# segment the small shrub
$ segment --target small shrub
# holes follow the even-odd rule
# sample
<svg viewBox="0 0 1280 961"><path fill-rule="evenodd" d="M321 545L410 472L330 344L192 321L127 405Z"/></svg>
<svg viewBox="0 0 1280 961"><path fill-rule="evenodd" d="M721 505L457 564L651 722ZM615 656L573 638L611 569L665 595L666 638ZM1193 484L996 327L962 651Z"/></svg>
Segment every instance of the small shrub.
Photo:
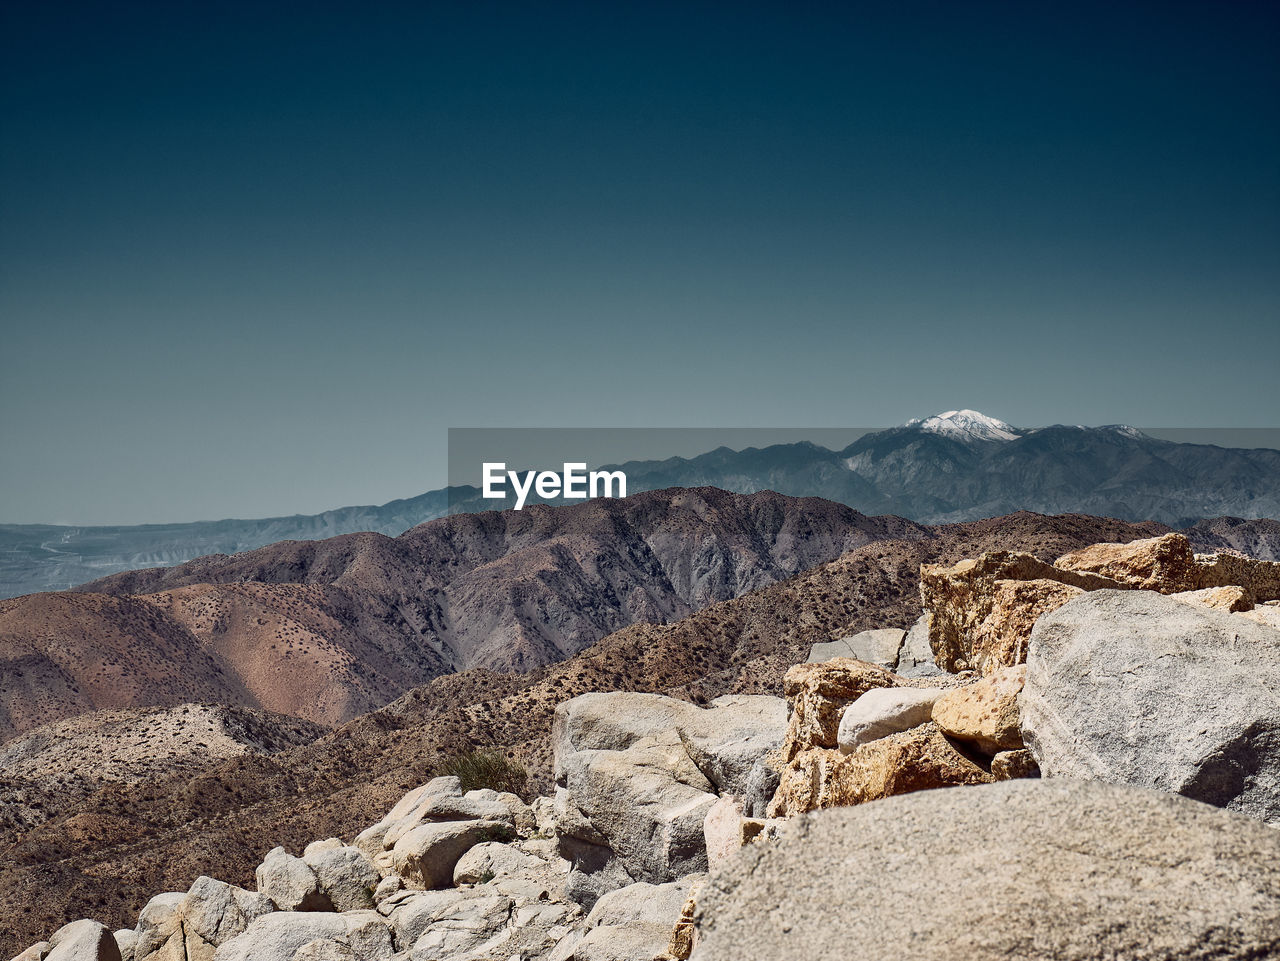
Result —
<svg viewBox="0 0 1280 961"><path fill-rule="evenodd" d="M443 762L442 773L459 777L463 792L484 788L502 792L508 792L523 796L527 784L528 774L524 767L517 762L493 751L473 750L449 757Z"/></svg>

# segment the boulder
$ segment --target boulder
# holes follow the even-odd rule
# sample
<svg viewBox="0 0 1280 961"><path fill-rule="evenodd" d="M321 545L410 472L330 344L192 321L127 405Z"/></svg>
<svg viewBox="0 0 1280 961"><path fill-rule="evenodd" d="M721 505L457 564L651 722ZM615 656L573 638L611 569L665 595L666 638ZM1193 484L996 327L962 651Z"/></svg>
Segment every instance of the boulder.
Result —
<svg viewBox="0 0 1280 961"><path fill-rule="evenodd" d="M1122 586L1116 581L1092 572L1063 570L1026 553L996 551L950 566L926 564L921 566L920 587L922 606L930 613L929 640L937 665L950 673L973 669L985 674L1003 666L1019 663L1025 659L1025 645L1035 620L1045 612L1060 606L1081 592Z"/></svg>
<svg viewBox="0 0 1280 961"><path fill-rule="evenodd" d="M13 958L12 961L42 961L48 950L50 942L42 941L31 945Z"/></svg>
<svg viewBox="0 0 1280 961"><path fill-rule="evenodd" d="M1154 591L1168 594L1199 589L1202 585L1194 554L1186 537L1178 533L1170 533L1158 537L1123 543L1099 543L1064 555L1054 562L1057 568L1068 571L1097 574L1110 579L1123 587Z"/></svg>
<svg viewBox="0 0 1280 961"><path fill-rule="evenodd" d="M182 925L182 907L187 895L181 892L169 892L152 896L140 911L135 929L134 961L185 961L186 946Z"/></svg>
<svg viewBox="0 0 1280 961"><path fill-rule="evenodd" d="M1242 612L1252 610L1254 606L1253 598L1245 588L1238 586L1211 587L1171 594L1173 598L1185 602L1199 604L1216 609L1234 612Z"/></svg>
<svg viewBox="0 0 1280 961"><path fill-rule="evenodd" d="M411 958L415 961L433 961L446 958L452 961L484 961L496 957L509 958L513 952L505 949L512 934L507 923L512 911L512 900L498 895L483 895L478 897L460 899L434 913L430 924L412 945Z"/></svg>
<svg viewBox="0 0 1280 961"><path fill-rule="evenodd" d="M986 786L922 792L859 807L820 812L792 822L786 844L751 847L712 878L702 893L696 919L701 939L693 961L843 961L856 944L858 957L874 961L992 961L1011 958L1051 958L1061 961L1252 959L1280 955L1280 833L1250 819L1181 798L1126 786L1059 780L1018 780Z"/></svg>
<svg viewBox="0 0 1280 961"><path fill-rule="evenodd" d="M1020 706L1023 738L1046 778L1066 777L1134 784L1183 795L1279 824L1280 816L1280 633L1239 615L1192 605L1150 591L1101 591L1084 596L1041 619L1033 632Z"/></svg>
<svg viewBox="0 0 1280 961"><path fill-rule="evenodd" d="M50 937L44 957L46 961L121 961L120 950L112 933L104 924L86 919L73 922L61 928Z"/></svg>
<svg viewBox="0 0 1280 961"><path fill-rule="evenodd" d="M785 817L828 807L854 805L902 794L934 788L986 783L992 780L990 773L961 752L930 722L917 727L857 746L849 754L823 749L812 749L796 757L783 775L781 785L770 806L769 817Z"/></svg>
<svg viewBox="0 0 1280 961"><path fill-rule="evenodd" d="M217 947L244 932L254 920L276 909L268 895L249 891L202 875L192 885L177 907L177 916L180 920L186 961L210 961ZM142 957L135 952L136 961L142 961Z"/></svg>
<svg viewBox="0 0 1280 961"><path fill-rule="evenodd" d="M709 869L713 871L726 859L732 856L743 847L762 838L777 838L779 822L744 816L741 803L731 797L722 797L712 806L704 820L704 833Z"/></svg>
<svg viewBox="0 0 1280 961"><path fill-rule="evenodd" d="M1222 552L1214 554L1195 555L1197 574L1197 587L1206 588L1235 585L1245 588L1256 603L1280 599L1280 562L1260 560L1232 552Z"/></svg>
<svg viewBox="0 0 1280 961"><path fill-rule="evenodd" d="M542 859L525 853L510 845L498 842L483 842L474 846L460 858L454 868L453 881L455 885L484 883L500 876L518 875L526 871L536 871L546 866Z"/></svg>
<svg viewBox="0 0 1280 961"><path fill-rule="evenodd" d="M653 883L671 882L686 874L707 870L702 821L716 798L710 783L689 758L676 731L642 740L623 751L587 750L556 758L563 793L556 794L564 809L558 812L562 839L572 838L606 847L620 863L625 877L647 879ZM585 869L575 856L582 852L562 841L561 854L574 861L576 871Z"/></svg>
<svg viewBox="0 0 1280 961"><path fill-rule="evenodd" d="M929 721L934 703L943 692L939 689L925 688L876 688L865 692L845 708L839 726L837 739L840 752L847 754L860 745L912 728Z"/></svg>
<svg viewBox="0 0 1280 961"><path fill-rule="evenodd" d="M846 658L837 658L824 663L794 665L784 676L783 689L791 707L782 758L788 763L800 753L815 748L837 748L840 723L845 707L870 689L896 687L899 679L891 672L879 666Z"/></svg>
<svg viewBox="0 0 1280 961"><path fill-rule="evenodd" d="M411 830L397 841L392 851L395 870L402 878L427 888L443 888L452 885L454 870L460 858L474 845L485 841L508 840L516 836L514 831L506 822L479 820L464 821L427 822Z"/></svg>
<svg viewBox="0 0 1280 961"><path fill-rule="evenodd" d="M911 678L922 678L935 677L946 673L935 663L933 651L929 643L931 615L926 612L917 620L906 634L899 652L898 661L894 671L901 676Z"/></svg>
<svg viewBox="0 0 1280 961"><path fill-rule="evenodd" d="M971 685L949 690L938 697L932 708L932 720L944 734L954 739L975 745L977 749L988 755L1023 748L1019 721L1018 696L1024 685L1025 665L1001 668Z"/></svg>
<svg viewBox="0 0 1280 961"><path fill-rule="evenodd" d="M610 892L599 899L587 918L580 938L567 939L549 955L550 961L651 961L666 951L683 908L695 888L705 883L705 875L695 875L658 886L641 882Z"/></svg>
<svg viewBox="0 0 1280 961"><path fill-rule="evenodd" d="M319 912L274 912L258 918L241 934L220 946L214 956L215 961L292 961L300 950L306 946L311 958L347 957L341 949L346 947L356 961L390 961L395 952L390 928L376 912L357 911L340 914Z"/></svg>
<svg viewBox="0 0 1280 961"><path fill-rule="evenodd" d="M412 946L431 925L438 916L443 916L468 897L465 892L454 889L422 891L406 890L379 903L378 913L386 918L393 930L395 943L403 947Z"/></svg>
<svg viewBox="0 0 1280 961"><path fill-rule="evenodd" d="M321 893L329 898L335 909L340 912L372 908L374 904L373 894L382 877L365 853L356 847L345 845L336 838L310 845L304 850L303 860L316 876Z"/></svg>
<svg viewBox="0 0 1280 961"><path fill-rule="evenodd" d="M121 929L112 933L115 939L123 961L135 961L135 949L138 937L135 929Z"/></svg>
<svg viewBox="0 0 1280 961"><path fill-rule="evenodd" d="M900 652L906 632L900 629L878 629L865 631L829 642L812 645L808 659L808 663L821 663L837 657L844 657L875 664L891 670L897 666Z"/></svg>
<svg viewBox="0 0 1280 961"><path fill-rule="evenodd" d="M750 810L763 809L777 784L779 760L775 756L786 731L787 705L781 699L762 696L727 696L716 699L706 708L658 695L618 693L582 695L558 706L554 725L556 792L554 819L559 853L574 866L565 888L571 898L587 907L607 891L639 881L662 884L707 867L702 820L720 792L740 797Z"/></svg>
<svg viewBox="0 0 1280 961"><path fill-rule="evenodd" d="M333 911L334 907L329 897L321 892L319 881L311 867L300 858L291 855L282 847L276 847L269 852L255 872L257 891L266 895L281 911Z"/></svg>

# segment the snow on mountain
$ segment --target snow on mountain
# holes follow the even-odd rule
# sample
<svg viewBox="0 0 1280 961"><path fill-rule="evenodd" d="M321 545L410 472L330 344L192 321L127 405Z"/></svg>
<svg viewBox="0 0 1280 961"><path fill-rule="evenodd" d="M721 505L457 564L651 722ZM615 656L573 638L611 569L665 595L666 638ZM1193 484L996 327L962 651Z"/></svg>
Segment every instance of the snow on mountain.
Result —
<svg viewBox="0 0 1280 961"><path fill-rule="evenodd" d="M926 418L913 419L904 426L965 439L991 441L1008 441L1016 439L1019 435L1017 429L1004 422L973 410L964 409L948 411Z"/></svg>

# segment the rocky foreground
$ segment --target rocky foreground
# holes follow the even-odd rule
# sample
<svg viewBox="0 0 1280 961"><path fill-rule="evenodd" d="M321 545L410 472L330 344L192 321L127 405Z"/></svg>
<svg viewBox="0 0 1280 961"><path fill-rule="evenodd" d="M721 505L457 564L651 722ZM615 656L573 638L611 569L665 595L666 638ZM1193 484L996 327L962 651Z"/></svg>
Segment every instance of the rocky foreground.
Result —
<svg viewBox="0 0 1280 961"><path fill-rule="evenodd" d="M819 645L784 677L785 697L729 694L702 706L650 693L585 694L560 703L554 716L554 794L532 802L438 777L408 792L377 822L350 838L317 840L295 854L276 847L259 864L254 891L218 880L216 863L186 891L155 894L130 929L113 932L90 918L65 926L17 958L195 961L472 961L846 958L1218 958L1280 958L1280 565L1229 554L1194 555L1180 534L1121 545L1097 545L1050 562L1003 551L920 572L924 614L911 630L873 630Z"/></svg>

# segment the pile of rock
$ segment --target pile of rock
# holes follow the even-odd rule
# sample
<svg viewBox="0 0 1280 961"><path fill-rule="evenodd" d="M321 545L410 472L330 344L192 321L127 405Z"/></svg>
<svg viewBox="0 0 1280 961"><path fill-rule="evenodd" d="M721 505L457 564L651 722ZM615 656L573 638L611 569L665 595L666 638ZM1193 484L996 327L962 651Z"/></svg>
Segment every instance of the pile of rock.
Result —
<svg viewBox="0 0 1280 961"><path fill-rule="evenodd" d="M947 671L975 670L984 673L1025 661L1031 633L1037 619L1085 593L1097 590L1143 590L1176 596L1193 603L1250 613L1253 619L1280 628L1280 608L1271 603L1280 598L1280 564L1227 553L1195 555L1183 534L1171 533L1160 537L1123 544L1099 544L1068 554L1049 564L1025 553L990 552L950 567L922 564L920 585L922 605L929 614L928 637L937 665Z"/></svg>

